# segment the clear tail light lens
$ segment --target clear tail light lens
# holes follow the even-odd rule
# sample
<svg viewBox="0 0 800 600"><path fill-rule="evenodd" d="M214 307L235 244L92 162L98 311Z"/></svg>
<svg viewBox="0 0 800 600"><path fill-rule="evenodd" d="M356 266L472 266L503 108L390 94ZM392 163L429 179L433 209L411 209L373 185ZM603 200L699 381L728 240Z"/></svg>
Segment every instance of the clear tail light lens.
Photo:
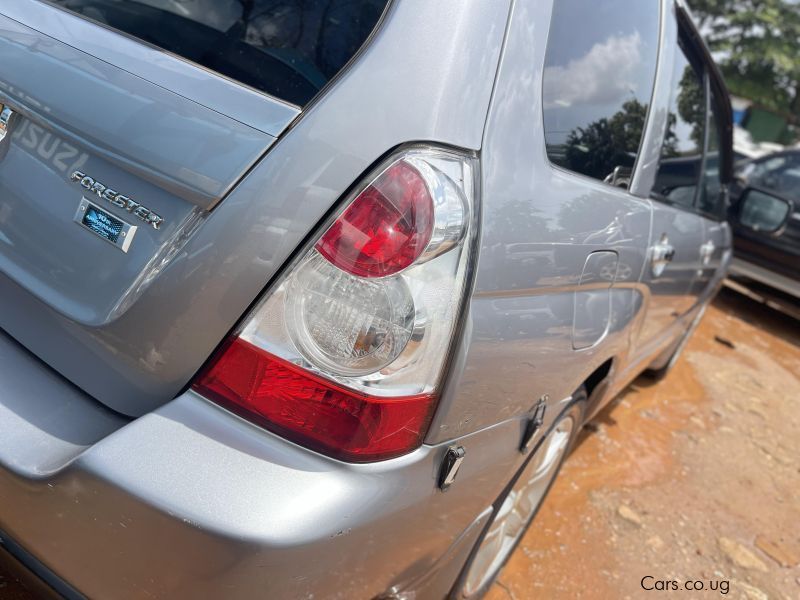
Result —
<svg viewBox="0 0 800 600"><path fill-rule="evenodd" d="M406 453L421 445L437 400L443 372L466 291L465 284L474 242L476 159L471 155L449 150L428 147L408 149L386 161L357 188L341 214L309 250L285 271L234 336L192 384L196 392L291 440L334 457L355 462L382 460Z"/></svg>

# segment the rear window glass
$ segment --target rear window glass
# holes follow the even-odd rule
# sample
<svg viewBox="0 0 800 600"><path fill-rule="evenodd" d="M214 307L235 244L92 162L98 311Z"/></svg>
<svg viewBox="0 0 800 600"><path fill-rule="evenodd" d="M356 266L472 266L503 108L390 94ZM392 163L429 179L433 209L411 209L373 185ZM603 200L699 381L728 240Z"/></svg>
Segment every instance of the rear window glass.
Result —
<svg viewBox="0 0 800 600"><path fill-rule="evenodd" d="M306 104L355 54L375 27L389 0L48 0L54 4L154 45L257 89L300 106Z"/></svg>
<svg viewBox="0 0 800 600"><path fill-rule="evenodd" d="M624 188L628 187L644 129L645 119L652 92L656 66L659 25L659 2L651 0L558 0L554 3L543 78L544 128L547 153L551 162L569 170Z"/></svg>
<svg viewBox="0 0 800 600"><path fill-rule="evenodd" d="M697 189L701 179L701 172L707 115L705 89L699 65L692 64L680 43L680 49L672 66L672 93L667 120L667 128L661 151L659 166L651 196L659 200L688 207L694 207Z"/></svg>

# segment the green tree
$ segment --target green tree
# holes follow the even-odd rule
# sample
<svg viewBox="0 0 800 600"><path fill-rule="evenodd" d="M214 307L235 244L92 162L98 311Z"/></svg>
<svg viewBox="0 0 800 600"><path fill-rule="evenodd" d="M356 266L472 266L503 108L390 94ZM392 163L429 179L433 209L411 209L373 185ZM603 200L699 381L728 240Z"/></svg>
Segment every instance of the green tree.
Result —
<svg viewBox="0 0 800 600"><path fill-rule="evenodd" d="M570 133L565 144L566 163L569 168L596 178L603 179L612 173L617 166L631 167L641 139L647 110L647 106L632 98L623 104L622 109L609 118L602 118L590 123L585 127L578 127Z"/></svg>
<svg viewBox="0 0 800 600"><path fill-rule="evenodd" d="M796 123L800 123L800 61L797 56L800 43L800 3L796 0L689 0L694 15L719 63L729 88L733 93L784 114Z"/></svg>
<svg viewBox="0 0 800 600"><path fill-rule="evenodd" d="M673 113L668 113L667 118L667 123L664 141L662 145L661 153L664 158L680 156L677 148L678 140L675 130L677 123L677 116Z"/></svg>
<svg viewBox="0 0 800 600"><path fill-rule="evenodd" d="M697 76L692 67L687 65L679 83L680 89L677 99L677 105L678 113L683 121L692 126L691 137L697 148L702 148L704 136L705 110L705 96Z"/></svg>

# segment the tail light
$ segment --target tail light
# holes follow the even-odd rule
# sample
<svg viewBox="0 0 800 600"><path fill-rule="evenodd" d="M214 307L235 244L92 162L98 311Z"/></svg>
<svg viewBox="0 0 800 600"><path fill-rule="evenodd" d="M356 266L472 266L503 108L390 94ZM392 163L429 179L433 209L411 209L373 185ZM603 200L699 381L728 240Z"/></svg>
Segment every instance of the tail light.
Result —
<svg viewBox="0 0 800 600"><path fill-rule="evenodd" d="M464 295L474 235L476 161L472 156L449 150L427 147L406 150L386 161L357 188L341 214L308 250L286 270L217 356L198 376L192 387L196 392L299 444L340 459L356 462L382 460L406 453L421 445L437 400L443 372Z"/></svg>

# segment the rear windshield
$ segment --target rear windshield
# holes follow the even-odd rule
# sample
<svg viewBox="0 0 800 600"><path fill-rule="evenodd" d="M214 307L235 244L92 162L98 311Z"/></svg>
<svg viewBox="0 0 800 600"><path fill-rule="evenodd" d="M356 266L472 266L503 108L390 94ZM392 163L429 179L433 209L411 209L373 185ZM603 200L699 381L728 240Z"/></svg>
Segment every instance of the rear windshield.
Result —
<svg viewBox="0 0 800 600"><path fill-rule="evenodd" d="M347 62L358 50L374 28L389 0L48 0L54 4L154 45L269 94L301 106L307 103Z"/></svg>

